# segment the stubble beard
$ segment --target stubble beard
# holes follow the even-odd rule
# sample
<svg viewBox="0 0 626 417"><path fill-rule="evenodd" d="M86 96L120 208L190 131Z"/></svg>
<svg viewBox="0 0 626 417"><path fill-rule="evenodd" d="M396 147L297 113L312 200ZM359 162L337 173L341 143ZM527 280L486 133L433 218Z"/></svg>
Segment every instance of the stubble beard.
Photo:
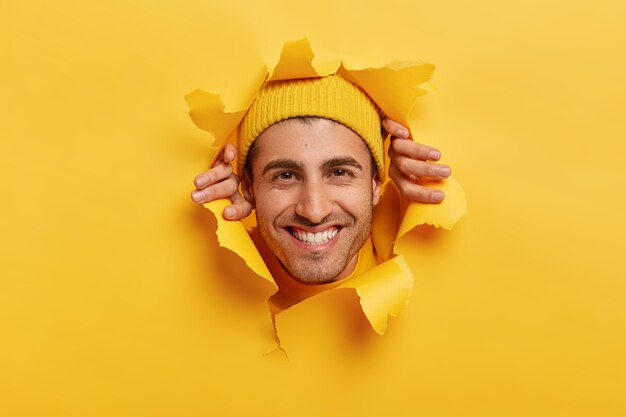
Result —
<svg viewBox="0 0 626 417"><path fill-rule="evenodd" d="M292 216L286 218L282 216L275 219L272 232L266 225L258 224L259 231L266 244L292 278L304 284L321 284L333 281L341 274L367 241L370 235L372 219L372 205L369 206L360 222L348 214L332 215L319 224L339 224L343 226L337 236L338 240L330 249L317 252L307 252L294 246L293 238L284 234L275 237L276 230L284 230L284 225L288 224L294 226L301 225L305 227L313 226L304 219Z"/></svg>

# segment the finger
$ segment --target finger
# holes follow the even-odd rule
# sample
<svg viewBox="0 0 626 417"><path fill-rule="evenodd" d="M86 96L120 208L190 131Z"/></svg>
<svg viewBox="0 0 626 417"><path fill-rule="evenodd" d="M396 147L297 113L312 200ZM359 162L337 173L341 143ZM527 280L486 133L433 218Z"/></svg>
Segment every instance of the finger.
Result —
<svg viewBox="0 0 626 417"><path fill-rule="evenodd" d="M441 203L445 199L445 195L442 190L437 189L433 189L422 186L418 184L413 183L406 186L403 194L406 198L412 201L420 203L433 204Z"/></svg>
<svg viewBox="0 0 626 417"><path fill-rule="evenodd" d="M232 173L232 168L231 164L225 162L221 162L209 170L202 173L198 175L194 178L194 184L197 189L202 189L213 184L224 180L229 177Z"/></svg>
<svg viewBox="0 0 626 417"><path fill-rule="evenodd" d="M424 145L413 141L405 140L395 140L391 142L390 149L398 153L406 155L413 159L436 161L440 159L441 155L440 151L436 148Z"/></svg>
<svg viewBox="0 0 626 417"><path fill-rule="evenodd" d="M392 160L391 166L397 168L403 176L408 178L413 177L417 178L420 177L429 177L441 179L450 177L451 171L450 167L444 164L436 164L409 158L405 156L395 156Z"/></svg>
<svg viewBox="0 0 626 417"><path fill-rule="evenodd" d="M238 180L235 174L231 174L228 178L216 183L201 189L197 189L193 191L191 196L193 201L197 203L205 203L222 198L229 198L238 191Z"/></svg>
<svg viewBox="0 0 626 417"><path fill-rule="evenodd" d="M231 143L227 143L224 148L223 151L222 156L223 154L223 160L228 163L230 163L234 161L237 155L235 146Z"/></svg>
<svg viewBox="0 0 626 417"><path fill-rule="evenodd" d="M389 172L390 176L394 181L401 194L407 199L414 202L432 204L440 203L444 200L445 194L440 190L425 187L412 181L400 174L397 170L392 167Z"/></svg>
<svg viewBox="0 0 626 417"><path fill-rule="evenodd" d="M222 149L220 153L215 160L212 167L214 167L223 162L229 163L233 162L236 157L236 149L234 145L228 142Z"/></svg>
<svg viewBox="0 0 626 417"><path fill-rule="evenodd" d="M246 217L251 213L252 209L252 205L238 192L230 197L232 204L228 206L224 209L224 217L229 220L240 220Z"/></svg>
<svg viewBox="0 0 626 417"><path fill-rule="evenodd" d="M211 166L211 168L212 168L223 162L224 162L224 156L226 148L225 146L220 152Z"/></svg>
<svg viewBox="0 0 626 417"><path fill-rule="evenodd" d="M406 139L410 138L410 133L408 129L399 123L392 120L393 119L385 118L382 122L383 127L387 132L392 134L394 137Z"/></svg>

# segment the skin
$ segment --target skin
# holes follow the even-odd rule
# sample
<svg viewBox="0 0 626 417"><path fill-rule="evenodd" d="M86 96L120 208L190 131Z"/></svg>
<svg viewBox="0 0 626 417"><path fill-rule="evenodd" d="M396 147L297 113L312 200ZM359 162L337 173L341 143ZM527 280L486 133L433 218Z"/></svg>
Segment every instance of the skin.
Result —
<svg viewBox="0 0 626 417"><path fill-rule="evenodd" d="M411 137L407 128L390 119L385 119L382 123L384 129L392 135L389 150L389 155L391 163L389 169L389 177L393 180L403 196L407 200L421 203L438 204L445 198L443 191L422 186L419 181L424 178L435 178L442 179L450 176L451 171L449 166L436 163L442 155L438 149L415 142ZM200 204L223 198L229 198L232 204L226 207L223 214L227 220L240 220L250 215L253 207L239 192L239 179L233 171L231 163L236 159L236 150L233 145L227 144L213 166L208 170L196 176L194 180L195 189L191 196L193 201Z"/></svg>
<svg viewBox="0 0 626 417"><path fill-rule="evenodd" d="M255 209L258 229L263 240L293 278L305 284L318 284L343 279L354 270L359 251L370 236L373 207L379 202L381 183L372 165L369 151L362 139L350 129L336 122L324 119L314 119L311 124L289 119L278 123L265 130L255 141L256 151L251 162L252 178L245 174L242 187L245 198Z"/></svg>

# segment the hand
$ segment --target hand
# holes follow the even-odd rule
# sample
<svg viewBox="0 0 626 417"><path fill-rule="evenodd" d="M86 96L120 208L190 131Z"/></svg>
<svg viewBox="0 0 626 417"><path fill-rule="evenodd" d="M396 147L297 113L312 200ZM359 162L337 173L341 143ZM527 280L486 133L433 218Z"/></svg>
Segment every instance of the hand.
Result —
<svg viewBox="0 0 626 417"><path fill-rule="evenodd" d="M239 179L233 171L232 164L236 157L236 150L233 144L226 144L224 148L215 162L211 169L200 174L195 177L194 182L196 189L191 193L191 197L194 202L201 204L223 198L229 198L232 204L225 208L223 214L227 220L239 220L248 216L252 210L252 206L240 193L238 189L239 183Z"/></svg>
<svg viewBox="0 0 626 417"><path fill-rule="evenodd" d="M389 169L389 177L393 180L403 196L409 200L422 203L440 203L445 197L444 193L440 190L428 188L419 184L421 178L428 178L443 179L449 177L451 172L450 167L446 165L433 163L428 161L438 161L441 156L440 151L434 148L417 143L412 140L408 129L391 119L385 119L382 123L386 131L391 134L391 142L388 153L391 161Z"/></svg>

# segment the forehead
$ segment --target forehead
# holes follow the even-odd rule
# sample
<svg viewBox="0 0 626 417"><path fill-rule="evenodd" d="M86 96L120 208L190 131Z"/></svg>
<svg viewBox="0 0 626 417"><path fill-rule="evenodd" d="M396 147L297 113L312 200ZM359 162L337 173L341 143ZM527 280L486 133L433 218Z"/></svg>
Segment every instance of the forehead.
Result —
<svg viewBox="0 0 626 417"><path fill-rule="evenodd" d="M254 172L256 171L255 167L261 167L276 159L292 159L307 164L314 165L339 156L349 156L366 166L372 157L366 145L359 135L347 127L337 122L328 119L318 118L308 118L306 119L288 119L270 126L255 140L253 152L249 153L249 162Z"/></svg>

